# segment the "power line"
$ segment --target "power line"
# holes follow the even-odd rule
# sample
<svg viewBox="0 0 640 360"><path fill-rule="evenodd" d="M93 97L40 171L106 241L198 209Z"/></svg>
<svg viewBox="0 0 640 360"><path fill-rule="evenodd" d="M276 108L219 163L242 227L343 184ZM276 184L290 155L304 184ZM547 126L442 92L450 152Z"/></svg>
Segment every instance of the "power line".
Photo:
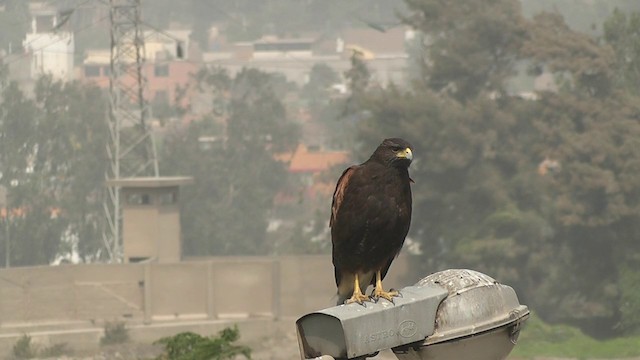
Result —
<svg viewBox="0 0 640 360"><path fill-rule="evenodd" d="M65 14L68 10L69 14L69 15L79 9L83 5L93 0L85 0L85 1L75 6L70 9L65 9ZM47 35L47 33L42 33L44 34L40 36L23 45L23 47L26 47L30 45L30 44L39 40ZM33 19L29 19L30 22ZM60 13L59 11L58 14Z"/></svg>

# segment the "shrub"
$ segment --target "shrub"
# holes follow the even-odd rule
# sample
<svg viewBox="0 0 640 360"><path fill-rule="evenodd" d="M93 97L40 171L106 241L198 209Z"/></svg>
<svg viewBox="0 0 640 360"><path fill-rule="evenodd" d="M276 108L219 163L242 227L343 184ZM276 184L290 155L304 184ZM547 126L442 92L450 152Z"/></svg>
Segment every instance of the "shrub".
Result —
<svg viewBox="0 0 640 360"><path fill-rule="evenodd" d="M46 347L39 352L39 357L47 358L51 358L58 357L71 354L72 352L67 343L57 343L50 346Z"/></svg>
<svg viewBox="0 0 640 360"><path fill-rule="evenodd" d="M239 331L236 325L234 328L226 328L219 332L218 337L205 337L195 333L189 332L183 332L170 337L162 338L154 343L164 345L164 353L155 359L158 360L198 360L202 359L221 360L226 360L233 359L238 355L243 355L246 359L250 359L251 348L245 346L233 345L233 343L239 339Z"/></svg>
<svg viewBox="0 0 640 360"><path fill-rule="evenodd" d="M31 336L24 334L14 345L12 351L13 357L16 359L31 359L37 357L37 350L31 342Z"/></svg>
<svg viewBox="0 0 640 360"><path fill-rule="evenodd" d="M121 344L129 341L129 335L128 330L123 322L106 322L104 328L104 335L100 341L101 345L105 346L106 345Z"/></svg>

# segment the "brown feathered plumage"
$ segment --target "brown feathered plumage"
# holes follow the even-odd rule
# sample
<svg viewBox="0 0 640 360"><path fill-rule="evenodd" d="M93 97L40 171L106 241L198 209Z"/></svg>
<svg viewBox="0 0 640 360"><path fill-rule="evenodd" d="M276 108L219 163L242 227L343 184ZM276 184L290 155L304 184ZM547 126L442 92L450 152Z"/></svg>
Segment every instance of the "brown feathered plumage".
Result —
<svg viewBox="0 0 640 360"><path fill-rule="evenodd" d="M411 145L403 139L391 138L383 141L367 161L359 165L352 166L345 170L337 183L333 197L331 217L330 221L336 284L338 288L338 305L348 299L348 302L360 302L368 300L368 296L357 295L356 282L359 286L360 290L363 294L370 283L375 286L373 295L375 299L382 297L390 300L398 293L382 291L381 281L385 276L392 262L401 249L410 226L412 205L412 199L408 169L413 157Z"/></svg>

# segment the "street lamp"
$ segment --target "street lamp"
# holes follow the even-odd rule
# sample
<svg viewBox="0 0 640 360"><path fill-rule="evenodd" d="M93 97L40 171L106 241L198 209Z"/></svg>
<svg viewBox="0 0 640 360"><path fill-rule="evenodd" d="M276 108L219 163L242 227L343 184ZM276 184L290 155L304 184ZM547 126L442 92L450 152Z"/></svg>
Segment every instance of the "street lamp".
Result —
<svg viewBox="0 0 640 360"><path fill-rule="evenodd" d="M401 297L395 298L393 303L383 300L373 303L341 305L304 315L296 323L301 359L366 359L385 349L392 349L399 360L451 360L455 359L502 360L506 358L515 345L522 325L529 316L529 308L520 304L514 290L510 287L499 283L487 275L472 270L454 269L439 272L429 275L413 286L406 287L400 291Z"/></svg>

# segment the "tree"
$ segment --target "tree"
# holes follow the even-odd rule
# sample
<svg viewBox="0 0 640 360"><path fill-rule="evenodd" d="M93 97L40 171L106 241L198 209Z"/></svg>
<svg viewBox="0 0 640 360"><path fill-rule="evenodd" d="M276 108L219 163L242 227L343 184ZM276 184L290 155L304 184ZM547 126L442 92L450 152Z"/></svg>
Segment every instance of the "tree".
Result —
<svg viewBox="0 0 640 360"><path fill-rule="evenodd" d="M104 120L105 108L94 100L102 96L98 88L72 83L64 84L43 76L36 84L34 101L27 99L13 82L3 89L1 106L3 115L0 131L2 157L0 164L2 175L0 182L8 191L8 207L13 215L8 217L12 265L37 265L50 263L62 252L71 252L73 246L85 259L95 259L101 247L98 224L103 217L100 194L103 187L103 178L107 161L105 151L106 124Z"/></svg>
<svg viewBox="0 0 640 360"><path fill-rule="evenodd" d="M0 106L1 122L0 134L2 155L0 163L2 176L0 182L7 191L6 214L3 220L3 246L1 250L6 258L5 250L9 249L9 260L15 265L25 265L39 262L45 260L48 256L42 253L46 248L41 244L33 244L34 240L41 241L33 231L31 236L24 236L24 230L34 223L42 219L42 211L26 211L31 199L30 193L37 190L38 184L33 178L33 153L37 143L33 137L36 127L34 120L37 115L37 110L33 102L25 98L15 82L3 86L1 98L2 102ZM35 246L36 251L29 253L27 248L22 245ZM39 205L47 206L47 200L43 196Z"/></svg>
<svg viewBox="0 0 640 360"><path fill-rule="evenodd" d="M343 110L340 117L345 118L355 118L356 121L360 117L366 92L369 88L371 78L371 74L365 62L360 53L354 51L350 57L351 66L344 74L347 87L348 95L344 101Z"/></svg>
<svg viewBox="0 0 640 360"><path fill-rule="evenodd" d="M640 61L636 61L640 56L640 13L636 12L628 15L617 9L616 9L613 14L604 24L604 37L607 43L611 45L616 55L615 78L616 84L625 88L629 91L636 95L640 95Z"/></svg>
<svg viewBox="0 0 640 360"><path fill-rule="evenodd" d="M568 25L575 31L595 36L602 36L602 19L608 18L612 13L616 9L629 13L640 11L640 3L634 0L611 0L602 2L574 1L569 2L554 0L541 0L533 2L530 1L522 2L523 12L526 17L530 18L539 13L544 12L560 13Z"/></svg>
<svg viewBox="0 0 640 360"><path fill-rule="evenodd" d="M640 129L638 122L638 96L625 86L616 86L617 73L626 69L617 66L629 49L622 50L625 46L622 37L618 43L602 44L591 38L571 31L557 15L541 14L535 18L535 27L531 29L532 39L524 51L533 59L556 73L562 80L559 94L544 94L540 102L542 109L534 121L541 133L551 135L545 142L551 152L563 162L563 169L550 183L554 190L558 240L562 238L570 250L567 271L580 274L565 291L569 294L562 303L564 309L572 308L575 314L587 319L580 321L596 328L610 327L620 322L618 308L609 304L620 304L623 294L630 290L623 286L623 269L633 264L640 250L633 240L637 231L639 200L635 185L640 177L635 159L639 156L636 138ZM625 20L615 16L608 23Z"/></svg>
<svg viewBox="0 0 640 360"><path fill-rule="evenodd" d="M265 254L269 247L265 241L268 218L275 194L286 182L286 172L283 164L275 159L275 154L290 150L296 145L299 136L297 127L287 119L285 108L279 100L274 86L281 83L268 74L253 69L245 69L232 78L222 70L203 70L199 75L201 89L211 95L218 108L213 114L189 125L186 129L177 129L167 137L162 158L163 170L170 174L182 174L195 176L195 184L184 189L182 216L185 252L190 255L255 254Z"/></svg>
<svg viewBox="0 0 640 360"><path fill-rule="evenodd" d="M613 49L616 55L616 65L614 69L614 81L616 85L632 94L628 99L636 104L640 95L640 42L639 38L640 30L640 13L636 12L627 16L618 10L604 23L604 38ZM640 307L640 289L632 284L636 284L640 275L637 270L640 263L640 249L634 239L638 230L633 215L622 222L624 232L619 240L623 245L615 251L615 255L619 279L620 307L620 327L629 332L640 330L640 317L638 316ZM629 202L637 202L637 194L635 190L637 183L634 175L638 170L638 165L635 160L629 158L628 147L634 146L632 140L625 137L627 141L625 151L618 154L625 160L619 170L625 174L619 177L623 182ZM630 116L634 126L637 120L637 116ZM617 130L626 133L626 128L622 127ZM633 111L637 114L637 104L635 108L627 109ZM621 134L617 134L616 143L621 138Z"/></svg>
<svg viewBox="0 0 640 360"><path fill-rule="evenodd" d="M640 305L640 294L627 286L635 277L640 247L634 239L640 228L638 193L640 147L636 142L640 131L638 97L619 85L620 60L627 65L621 69L634 69L628 54L633 50L635 25L616 15L609 25L609 45L571 30L557 14L543 13L528 21L521 16L518 1L468 1L410 0L406 21L425 34L428 56L422 65L423 73L411 88L368 89L361 97L356 111L366 115L358 124L358 139L370 149L386 136L404 136L416 147L416 160L412 166L414 184L414 219L410 236L422 242L427 255L418 261L422 274L449 266L477 268L515 286L522 299L548 320L574 322L590 333L602 336L614 333L618 322L628 331L638 327L637 317L620 315L619 308L629 315ZM508 84L520 64L550 72L558 79L558 92L539 92L536 102L509 95Z"/></svg>
<svg viewBox="0 0 640 360"><path fill-rule="evenodd" d="M522 16L519 2L508 0L484 1L459 1L454 4L444 1L407 0L410 15L404 18L406 22L427 35L428 61L423 64L425 70L424 79L433 90L449 93L460 101L476 97L481 91L505 93L505 79L513 74L519 49L525 38L525 20Z"/></svg>
<svg viewBox="0 0 640 360"><path fill-rule="evenodd" d="M312 104L317 102L322 103L328 101L331 86L340 81L338 74L330 67L324 63L313 64L309 75L309 79L302 89L302 96L309 100Z"/></svg>
<svg viewBox="0 0 640 360"><path fill-rule="evenodd" d="M59 255L76 251L83 260L88 261L100 259L104 256L101 230L104 215L102 194L104 190L104 175L109 164L106 149L108 129L105 119L107 102L106 95L98 87L91 85L84 85L77 82L68 83L52 82L50 78L42 78L36 91L36 99L40 107L44 111L43 120L39 125L41 134L49 134L40 139L42 150L39 155L41 166L55 173L56 181L51 184L55 189L64 217L69 220L68 236Z"/></svg>

